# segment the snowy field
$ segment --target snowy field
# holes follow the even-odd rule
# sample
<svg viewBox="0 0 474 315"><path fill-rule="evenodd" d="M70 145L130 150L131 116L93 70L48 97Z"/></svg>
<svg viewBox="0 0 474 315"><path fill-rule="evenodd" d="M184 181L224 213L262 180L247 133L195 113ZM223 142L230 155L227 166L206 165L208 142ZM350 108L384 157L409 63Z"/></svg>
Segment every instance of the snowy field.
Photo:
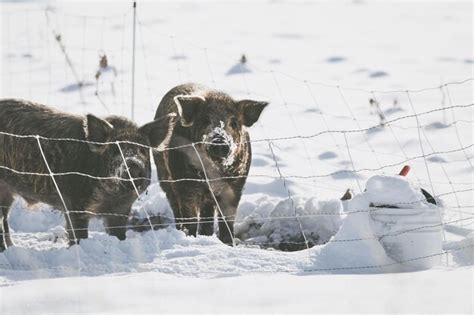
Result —
<svg viewBox="0 0 474 315"><path fill-rule="evenodd" d="M62 313L259 312L387 312L472 313L474 236L473 231L473 39L471 2L402 3L361 1L312 2L259 1L242 3L192 2L141 2L137 5L135 107L132 114L139 125L151 119L162 96L175 85L192 81L225 91L234 97L270 101L269 105L250 132L253 152L252 167L234 224L240 244L234 248L222 244L217 237L188 237L171 227L152 232L128 232L125 242L107 235L100 221L92 220L90 238L68 249L62 215L42 204L28 210L23 200L16 200L10 215L14 246L0 253L0 314ZM1 97L30 99L72 113L117 114L131 117L132 51L133 12L131 3L26 2L1 2ZM134 216L143 216L145 212L165 216L173 215L154 175L153 183L134 206ZM106 54L109 66L96 79L100 57ZM427 202L419 189L423 188L436 198L437 206ZM413 169L406 178L395 176L407 163ZM350 201L339 200L349 187L356 196ZM299 251L282 251L284 242L302 247ZM399 205L399 209L378 207L385 205ZM313 247L306 249L305 238ZM239 62L245 53L246 63Z"/></svg>

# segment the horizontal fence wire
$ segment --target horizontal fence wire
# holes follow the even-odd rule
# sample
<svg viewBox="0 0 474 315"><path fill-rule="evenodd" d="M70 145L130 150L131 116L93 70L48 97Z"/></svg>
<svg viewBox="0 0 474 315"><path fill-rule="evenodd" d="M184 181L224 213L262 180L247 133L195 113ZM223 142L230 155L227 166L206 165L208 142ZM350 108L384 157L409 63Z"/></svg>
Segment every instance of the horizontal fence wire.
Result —
<svg viewBox="0 0 474 315"><path fill-rule="evenodd" d="M334 239L330 240L330 242L349 242L369 240L380 240L384 238L401 235L407 233L428 229L435 227L440 227L456 223L473 220L474 216L465 218L446 221L440 223L424 225L419 227L402 230L394 233L387 233L376 237L364 238ZM228 222L241 223L251 221L287 220L300 218L304 219L305 218L317 217L320 215L300 215L296 216L282 216L258 218L248 220L226 219L216 218L217 222ZM154 227L165 228L172 225L172 223L152 223L143 224L113 225L109 228L127 228L131 229L136 228ZM212 223L215 221L210 219L209 220L191 221L185 223L187 224L193 224ZM65 228L64 231L69 232L88 230L88 228L79 228L71 229ZM287 241L285 240L280 242L295 244L308 244L308 241L301 242ZM357 213L362 213L364 212L371 213L376 212L376 210L370 209L365 209L363 210L358 210ZM275 242L258 242L257 245L262 245L275 244ZM84 213L81 211L70 211L70 213ZM19 232L8 233L11 235L18 234L23 234ZM245 245L245 239L240 241ZM7 234L7 233L0 233L0 235ZM167 218L161 216L159 218ZM154 217L151 215L150 219Z"/></svg>
<svg viewBox="0 0 474 315"><path fill-rule="evenodd" d="M463 148L446 151L439 151L413 157L395 163L387 164L377 168L367 168L351 170L343 170L332 172L327 174L313 175L284 175L283 177L287 179L306 179L330 177L335 175L347 173L354 174L362 172L373 171L373 172L396 166L403 165L411 161L441 154L456 153L473 147L474 143ZM183 182L207 182L237 179L244 178L260 178L281 179L283 176L276 176L261 174L252 174L248 175L224 176L204 179L198 178L184 178L172 180L168 180L164 179L159 181L164 183ZM99 180L112 180L133 182L134 180L145 179L149 179L143 177L127 178L123 178L115 176L95 176L88 174L77 172L51 172L55 176L64 176L77 175ZM37 176L50 176L50 173L41 173L20 171L15 169L0 165L0 169L4 169L17 174Z"/></svg>
<svg viewBox="0 0 474 315"><path fill-rule="evenodd" d="M313 214L301 214L300 217L334 216L345 216L367 212L371 212L371 213L383 210L383 208L375 206L370 208L357 210L345 211L339 213L329 212L320 212ZM119 214L111 212L95 212L84 210L76 210L70 209L69 213L84 213L95 216L107 216L130 217L130 215ZM428 202L426 198L415 200L414 201L392 202L389 206L395 206L403 210L407 206L411 206ZM161 214L157 214L157 216L167 219L194 220L196 224L198 219L214 219L214 216L192 217L172 217ZM454 192L448 192L432 196L436 199L458 193L465 193L474 191L474 187L470 189L458 190ZM294 216L273 216L271 217L258 217L250 218L254 220L288 219L295 218ZM474 205L464 205L466 206L453 207L456 208L473 208ZM242 223L243 222L249 219L241 219ZM237 215L227 216L230 217L234 217ZM443 209L446 210L450 209Z"/></svg>
<svg viewBox="0 0 474 315"><path fill-rule="evenodd" d="M400 117L387 121L382 124L378 124L367 128L352 129L344 130L329 130L307 135L298 135L282 137L268 138L242 141L235 143L238 145L248 143L283 141L299 139L310 139L318 137L325 134L335 133L344 134L357 133L366 132L377 128L381 128L388 124L398 121L417 117L445 110L457 108L469 108L474 106L474 102L470 104L462 105L455 105L447 107L438 108L416 114L408 115ZM165 148L160 150L156 147L154 147L131 141L120 140L99 142L87 140L71 138L47 137L44 136L31 134L31 135L16 134L3 131L0 131L0 135L10 136L18 138L39 138L43 140L56 141L69 141L88 144L103 145L116 145L116 143L123 144L130 144L154 150L163 151L178 150L183 148L192 147L196 145L202 144L223 145L204 141L192 142L188 144Z"/></svg>

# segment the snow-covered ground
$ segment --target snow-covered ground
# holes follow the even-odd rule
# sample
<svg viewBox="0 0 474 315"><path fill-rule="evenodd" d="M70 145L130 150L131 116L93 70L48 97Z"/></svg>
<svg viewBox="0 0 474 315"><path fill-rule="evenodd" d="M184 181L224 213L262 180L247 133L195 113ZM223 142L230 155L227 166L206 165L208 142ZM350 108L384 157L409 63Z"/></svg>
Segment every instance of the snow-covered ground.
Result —
<svg viewBox="0 0 474 315"><path fill-rule="evenodd" d="M369 311L380 313L400 313L408 311L412 313L470 313L472 309L472 282L465 280L473 277L471 269L443 272L433 270L414 273L380 275L297 275L275 274L269 275L255 274L199 280L195 278L180 279L157 272L150 272L139 274L124 274L101 277L84 277L53 279L48 281L34 280L9 287L2 292L2 313L21 313L25 314L57 312L67 314L74 312L95 313L132 313L147 312L152 314L165 313L268 313L365 313Z"/></svg>
<svg viewBox="0 0 474 315"><path fill-rule="evenodd" d="M191 81L222 89L236 97L271 101L260 120L250 131L254 153L251 171L235 221L236 232L242 243L234 249L221 244L216 237L188 237L170 227L154 232L128 232L125 242L106 235L99 221L91 222L91 238L69 249L63 237L64 217L43 205L28 210L22 200L16 200L10 219L15 246L0 254L0 313L157 312L472 312L473 217L472 206L473 171L472 126L473 81L473 58L472 2L400 3L362 1L217 3L216 2L137 3L136 80L134 118L139 124L150 120L161 97L176 84ZM131 117L132 12L130 3L1 2L1 97L17 97L38 101L73 113L119 114ZM145 212L171 215L168 204L155 180L134 208L138 216ZM421 201L420 186L436 197L440 208ZM283 242L301 245L301 251L288 252L275 249ZM357 194L351 202L338 201L348 187ZM407 163L413 168L407 179L394 176ZM109 62L96 79L100 59L105 53ZM387 208L383 205L399 205L402 209ZM306 250L305 239L315 246ZM66 62L62 44L72 65ZM243 53L248 62L239 65Z"/></svg>

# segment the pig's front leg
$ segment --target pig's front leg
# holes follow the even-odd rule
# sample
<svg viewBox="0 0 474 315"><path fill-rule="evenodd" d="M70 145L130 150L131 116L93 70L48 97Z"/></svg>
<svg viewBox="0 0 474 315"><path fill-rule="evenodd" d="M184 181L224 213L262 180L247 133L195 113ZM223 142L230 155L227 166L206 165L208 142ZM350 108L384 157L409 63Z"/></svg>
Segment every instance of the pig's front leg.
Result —
<svg viewBox="0 0 474 315"><path fill-rule="evenodd" d="M202 207L200 212L199 227L199 232L198 234L202 235L206 235L208 236L213 235L214 231L214 214L216 206L214 201L209 201L205 203L204 203Z"/></svg>
<svg viewBox="0 0 474 315"><path fill-rule="evenodd" d="M185 232L189 236L196 236L197 232L197 227L198 223L194 204L190 205L185 205L181 204L180 211L174 212L176 228Z"/></svg>
<svg viewBox="0 0 474 315"><path fill-rule="evenodd" d="M221 200L220 205L221 211L223 212L224 218L219 211L218 216L218 223L219 231L218 236L221 241L226 245L233 246L234 228L235 215L237 210L237 205L233 202L222 202Z"/></svg>
<svg viewBox="0 0 474 315"><path fill-rule="evenodd" d="M104 219L103 219L107 234L117 237L120 240L125 240L126 236L128 217L124 216L104 216Z"/></svg>
<svg viewBox="0 0 474 315"><path fill-rule="evenodd" d="M79 243L81 239L88 239L88 234L89 216L84 213L69 213L69 216L66 214L67 229L69 241L69 246L71 246Z"/></svg>

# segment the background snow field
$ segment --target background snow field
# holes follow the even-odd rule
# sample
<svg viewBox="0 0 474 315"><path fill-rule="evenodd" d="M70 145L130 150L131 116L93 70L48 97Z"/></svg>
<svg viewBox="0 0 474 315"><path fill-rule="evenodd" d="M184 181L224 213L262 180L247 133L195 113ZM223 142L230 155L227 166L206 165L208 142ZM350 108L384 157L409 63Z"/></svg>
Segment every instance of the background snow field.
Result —
<svg viewBox="0 0 474 315"><path fill-rule="evenodd" d="M131 107L133 10L131 2L106 3L28 2L1 2L1 98L12 97L37 101L71 113L117 114L132 117L139 125L151 120L162 96L175 85L192 81L225 91L237 99L247 98L271 102L251 131L253 157L251 169L237 215L228 219L234 223L239 245L234 248L224 245L214 236L189 237L173 228L173 214L153 172L153 183L133 206L133 217L142 221L146 212L153 215L162 228L153 232L128 231L125 242L107 235L99 219L90 221L90 238L68 249L63 215L42 204L29 209L21 198L15 201L9 219L15 246L0 253L0 313L151 312L457 312L472 313L472 267L474 259L473 206L473 39L471 2L399 3L363 1L305 2L146 2L137 5L135 107ZM395 176L406 163L413 168L407 178ZM421 187L436 198L436 206L425 201ZM349 187L355 194L351 202L339 200ZM109 65L100 69L99 60L105 53Z"/></svg>

